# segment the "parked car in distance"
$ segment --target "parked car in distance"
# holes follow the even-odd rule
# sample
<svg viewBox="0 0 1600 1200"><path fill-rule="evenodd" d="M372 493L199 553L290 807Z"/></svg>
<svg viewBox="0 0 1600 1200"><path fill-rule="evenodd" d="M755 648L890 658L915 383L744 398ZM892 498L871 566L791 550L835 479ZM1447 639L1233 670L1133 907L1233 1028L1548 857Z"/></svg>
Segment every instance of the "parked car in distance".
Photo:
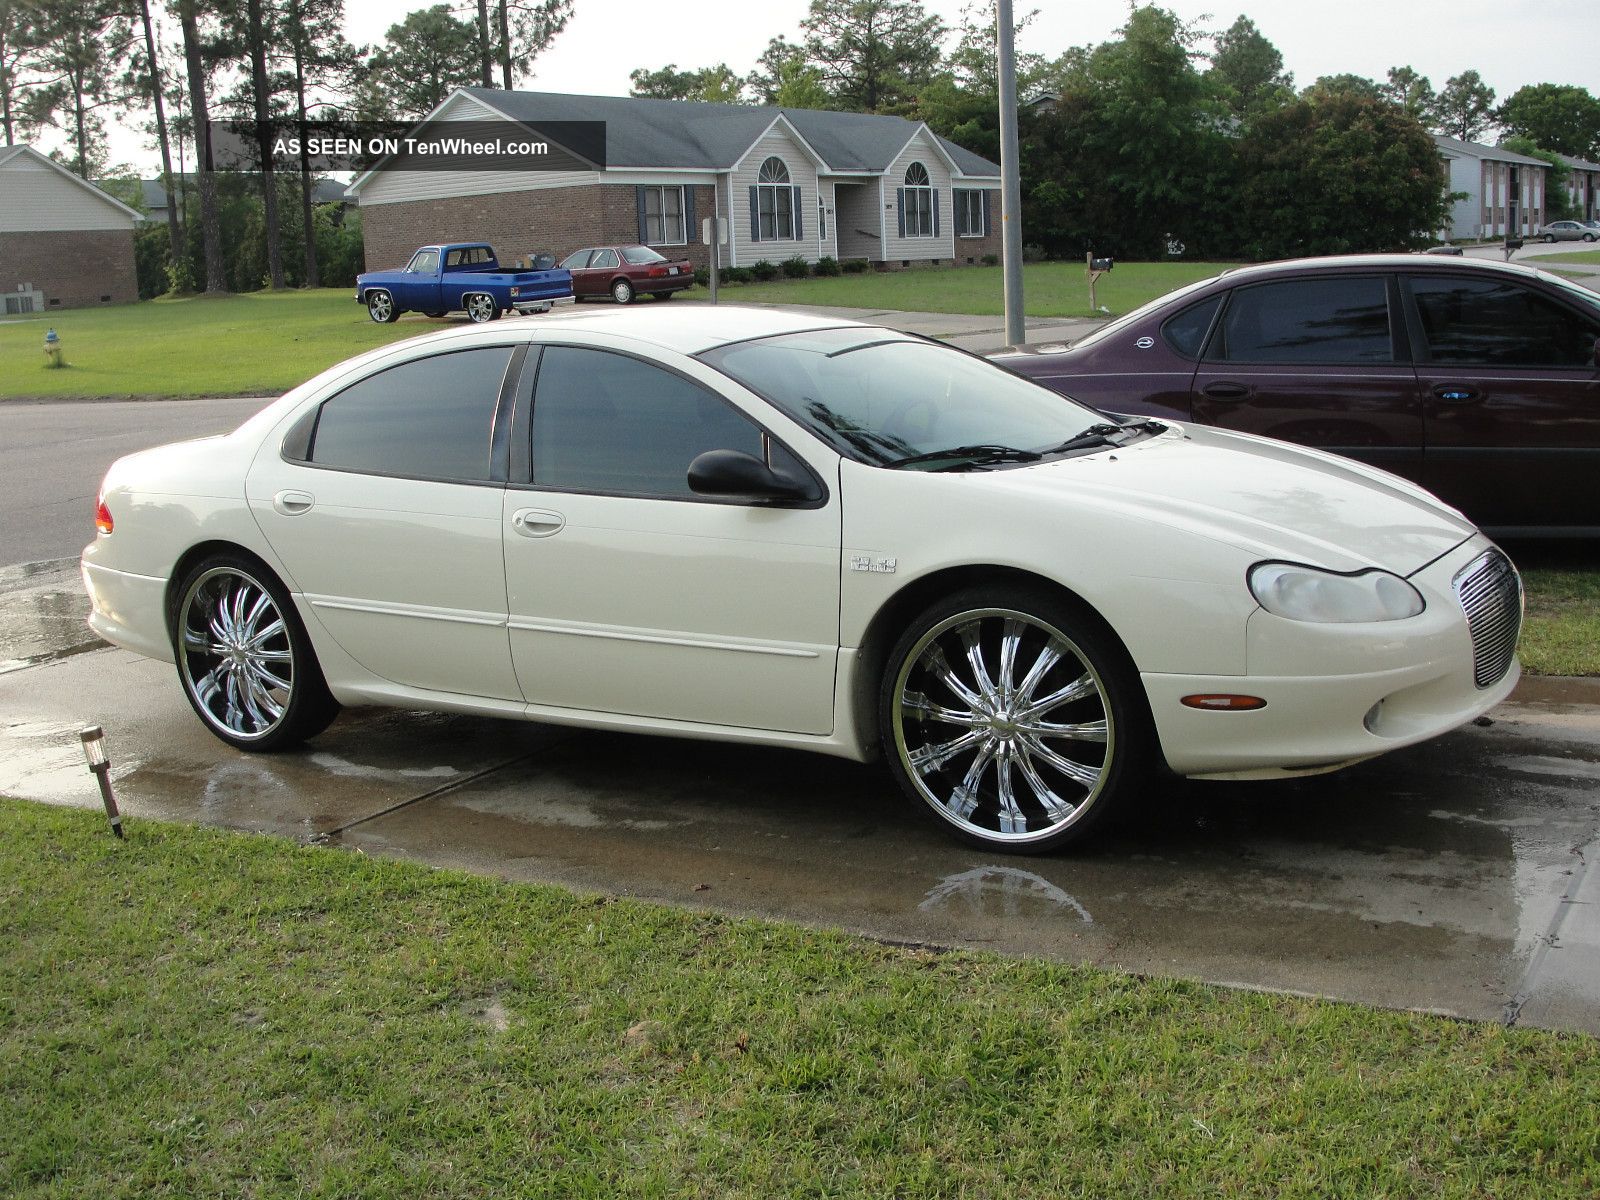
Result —
<svg viewBox="0 0 1600 1200"><path fill-rule="evenodd" d="M176 664L179 684L203 725L235 748L273 751L319 733L342 704L377 704L807 749L863 761L882 756L911 800L950 833L995 851L1041 851L1084 836L1135 796L1153 766L1196 777L1274 779L1329 770L1457 728L1496 704L1515 686L1522 589L1510 560L1466 520L1414 486L1336 456L1194 425L1114 421L960 350L884 328L768 309L577 312L558 322L457 329L369 351L296 388L227 436L171 445L120 459L106 476L83 566L94 631L113 643Z"/></svg>
<svg viewBox="0 0 1600 1200"><path fill-rule="evenodd" d="M1074 345L1002 355L997 361L1070 397L1111 411L1206 424L1327 449L1412 479L1496 535L1600 535L1600 294L1572 281L1519 264L1410 254L1296 260L1241 268L1176 291L1102 327Z"/></svg>
<svg viewBox="0 0 1600 1200"><path fill-rule="evenodd" d="M612 245L578 250L566 257L560 264L572 273L575 295L579 300L609 296L618 304L629 304L637 295L648 295L664 300L694 283L694 266L688 259L671 260L650 247L642 245Z"/></svg>
<svg viewBox="0 0 1600 1200"><path fill-rule="evenodd" d="M1594 228L1583 222L1575 220L1559 220L1542 225L1540 232L1540 239L1548 244L1558 241L1579 240L1593 243L1599 235Z"/></svg>
<svg viewBox="0 0 1600 1200"><path fill-rule="evenodd" d="M418 311L429 317L440 317L454 311L463 311L474 324L497 320L504 312L547 313L554 304L572 303L572 279L569 272L551 264L543 269L503 271L491 246L479 242L423 246L413 254L405 269L364 273L357 277L355 299L365 305L373 322L391 323L406 311Z"/></svg>

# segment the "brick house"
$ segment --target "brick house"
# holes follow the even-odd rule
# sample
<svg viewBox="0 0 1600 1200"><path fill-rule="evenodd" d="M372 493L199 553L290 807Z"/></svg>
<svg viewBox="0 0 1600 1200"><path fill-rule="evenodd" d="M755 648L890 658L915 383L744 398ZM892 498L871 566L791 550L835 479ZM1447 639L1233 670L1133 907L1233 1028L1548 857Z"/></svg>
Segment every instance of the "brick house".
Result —
<svg viewBox="0 0 1600 1200"><path fill-rule="evenodd" d="M710 252L701 242L700 221L714 214L729 219L730 240L721 257L725 267L800 258L864 259L886 268L928 263L974 263L999 252L999 167L935 134L925 124L892 116L623 97L600 97L460 88L425 121L517 121L537 130L540 121L605 121L606 164L568 162L573 171L410 171L379 165L355 179L348 190L360 203L367 265L372 268L401 267L418 245L447 241L489 241L507 262L544 249L560 256L586 245L639 242L705 266Z"/></svg>
<svg viewBox="0 0 1600 1200"><path fill-rule="evenodd" d="M0 315L134 301L138 298L133 231L140 214L29 146L0 147L0 298Z"/></svg>
<svg viewBox="0 0 1600 1200"><path fill-rule="evenodd" d="M1443 232L1451 238L1484 239L1533 236L1546 219L1546 186L1549 167L1546 162L1497 147L1492 147L1435 134L1434 139L1444 166L1447 193L1464 193L1466 198L1453 201L1448 226Z"/></svg>
<svg viewBox="0 0 1600 1200"><path fill-rule="evenodd" d="M1572 156L1560 155L1561 159L1570 169L1567 187L1569 200L1579 220L1589 221L1600 219L1600 164Z"/></svg>

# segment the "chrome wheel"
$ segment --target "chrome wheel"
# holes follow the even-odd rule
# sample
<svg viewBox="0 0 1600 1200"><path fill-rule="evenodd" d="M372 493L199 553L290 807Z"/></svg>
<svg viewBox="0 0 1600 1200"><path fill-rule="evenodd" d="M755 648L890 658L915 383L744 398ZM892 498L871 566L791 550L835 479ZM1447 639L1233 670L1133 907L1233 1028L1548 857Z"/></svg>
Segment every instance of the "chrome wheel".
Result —
<svg viewBox="0 0 1600 1200"><path fill-rule="evenodd" d="M389 293L382 291L375 291L368 294L367 303L370 318L377 323L391 323L398 318L392 298Z"/></svg>
<svg viewBox="0 0 1600 1200"><path fill-rule="evenodd" d="M1037 615L1011 608L989 607L958 612L931 624L900 658L888 697L891 746L904 781L938 816L969 838L986 844L1024 846L1059 841L1093 809L1108 786L1118 750L1118 727L1107 682L1089 654L1055 625Z"/></svg>
<svg viewBox="0 0 1600 1200"><path fill-rule="evenodd" d="M611 291L616 303L624 305L630 303L633 298L634 291L630 283L624 279L619 279L613 283Z"/></svg>
<svg viewBox="0 0 1600 1200"><path fill-rule="evenodd" d="M204 572L192 582L181 603L178 648L183 681L198 711L214 728L239 740L254 741L270 735L283 721L293 698L295 679L294 655L289 627L269 592L261 583L237 568L218 566Z"/></svg>
<svg viewBox="0 0 1600 1200"><path fill-rule="evenodd" d="M498 306L493 298L486 294L478 293L468 297L466 303L466 311L470 320L475 323L484 323L494 320L499 314Z"/></svg>

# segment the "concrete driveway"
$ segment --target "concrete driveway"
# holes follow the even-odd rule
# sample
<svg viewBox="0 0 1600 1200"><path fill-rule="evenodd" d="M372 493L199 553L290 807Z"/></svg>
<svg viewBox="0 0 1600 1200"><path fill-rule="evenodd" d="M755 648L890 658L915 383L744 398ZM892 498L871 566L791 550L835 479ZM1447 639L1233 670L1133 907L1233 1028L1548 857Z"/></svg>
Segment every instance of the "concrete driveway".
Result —
<svg viewBox="0 0 1600 1200"><path fill-rule="evenodd" d="M136 837L140 818L174 819L258 831L501 876L836 927L890 940L974 947L1509 1022L1600 1031L1600 681L1530 681L1486 723L1329 777L1270 785L1170 784L1153 790L1130 828L1078 853L1041 858L998 857L954 844L906 806L883 771L795 752L554 729L532 724L386 710L350 711L303 751L266 757L237 753L205 733L184 702L171 667L95 646L80 623L85 604L69 563L0 572L0 628L11 631L0 672L0 794L92 807L99 801L75 735L85 723L105 726L116 786Z"/></svg>

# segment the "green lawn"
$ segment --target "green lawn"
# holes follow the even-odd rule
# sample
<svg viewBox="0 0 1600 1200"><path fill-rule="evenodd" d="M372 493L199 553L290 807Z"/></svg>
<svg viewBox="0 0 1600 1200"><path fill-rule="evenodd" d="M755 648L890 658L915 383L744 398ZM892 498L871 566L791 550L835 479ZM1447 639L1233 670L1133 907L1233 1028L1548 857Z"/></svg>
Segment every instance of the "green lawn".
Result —
<svg viewBox="0 0 1600 1200"><path fill-rule="evenodd" d="M99 815L0 799L0 1194L15 1198L250 1196L405 1197L1228 1197L1422 1196L1593 1197L1600 1189L1600 1041L1029 961L889 948L834 934L483 879L255 836L132 821L127 843L111 840Z"/></svg>
<svg viewBox="0 0 1600 1200"><path fill-rule="evenodd" d="M1564 262L1600 266L1600 249L1538 255L1525 261L1530 265L1539 265L1550 262Z"/></svg>
<svg viewBox="0 0 1600 1200"><path fill-rule="evenodd" d="M1527 598L1526 619L1518 653L1526 669L1535 673L1559 675L1600 675L1600 572L1592 566L1568 565L1564 566L1533 566L1525 569L1524 578Z"/></svg>
<svg viewBox="0 0 1600 1200"><path fill-rule="evenodd" d="M1003 315L1001 267L972 266L950 269L919 269L746 284L727 286L722 298L728 301L842 306L872 309ZM1230 264L1174 262L1170 263L1120 263L1096 283L1096 300L1118 316L1179 287L1226 270ZM1089 307L1084 264L1051 262L1028 264L1024 274L1025 310L1030 317L1087 317L1096 315Z"/></svg>
<svg viewBox="0 0 1600 1200"><path fill-rule="evenodd" d="M409 315L393 325L377 326L353 300L350 288L314 291L263 292L220 298L167 299L95 309L64 310L11 324L0 323L0 396L75 396L84 397L279 394L357 352L450 324ZM45 330L52 326L60 334L68 369L46 369L42 347Z"/></svg>

